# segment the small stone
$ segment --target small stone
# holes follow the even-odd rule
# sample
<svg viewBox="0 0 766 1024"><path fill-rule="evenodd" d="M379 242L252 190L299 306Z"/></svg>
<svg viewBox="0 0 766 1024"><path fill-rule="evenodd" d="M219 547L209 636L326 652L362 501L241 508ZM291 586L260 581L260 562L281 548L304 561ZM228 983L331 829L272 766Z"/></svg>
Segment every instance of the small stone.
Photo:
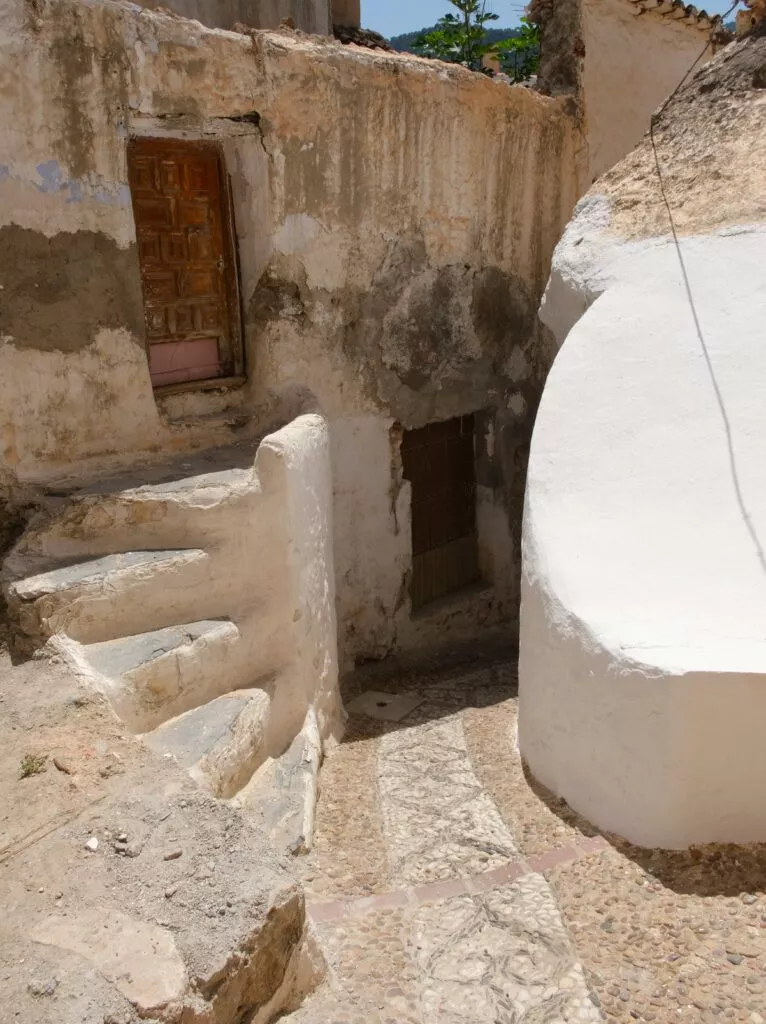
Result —
<svg viewBox="0 0 766 1024"><path fill-rule="evenodd" d="M218 912L219 916L225 916L227 911L225 906L223 906L218 909Z"/></svg>
<svg viewBox="0 0 766 1024"><path fill-rule="evenodd" d="M166 899L170 899L174 896L178 889L177 885L170 887L166 889L164 894Z"/></svg>
<svg viewBox="0 0 766 1024"><path fill-rule="evenodd" d="M166 852L163 857L164 861L170 861L178 859L182 856L182 850L179 848Z"/></svg>
<svg viewBox="0 0 766 1024"><path fill-rule="evenodd" d="M747 905L752 905L756 903L758 898L757 896L753 894L746 893L742 895L742 902Z"/></svg>
<svg viewBox="0 0 766 1024"><path fill-rule="evenodd" d="M54 766L61 772L68 775L73 775L73 770L69 762L61 758L55 757L54 756L53 761Z"/></svg>
<svg viewBox="0 0 766 1024"><path fill-rule="evenodd" d="M91 852L96 852L99 847L99 843L97 838L93 837L90 837L85 844L85 848Z"/></svg>
<svg viewBox="0 0 766 1024"><path fill-rule="evenodd" d="M749 1018L749 1024L766 1024L764 1017L758 1012L753 1012Z"/></svg>
<svg viewBox="0 0 766 1024"><path fill-rule="evenodd" d="M727 953L727 960L732 964L736 966L742 964L744 958L740 955L735 953Z"/></svg>
<svg viewBox="0 0 766 1024"><path fill-rule="evenodd" d="M128 843L128 836L125 832L121 832L116 836L117 842L124 843Z"/></svg>
<svg viewBox="0 0 766 1024"><path fill-rule="evenodd" d="M53 995L59 982L54 978L50 979L33 979L27 986L29 992L32 996L39 997L48 997Z"/></svg>

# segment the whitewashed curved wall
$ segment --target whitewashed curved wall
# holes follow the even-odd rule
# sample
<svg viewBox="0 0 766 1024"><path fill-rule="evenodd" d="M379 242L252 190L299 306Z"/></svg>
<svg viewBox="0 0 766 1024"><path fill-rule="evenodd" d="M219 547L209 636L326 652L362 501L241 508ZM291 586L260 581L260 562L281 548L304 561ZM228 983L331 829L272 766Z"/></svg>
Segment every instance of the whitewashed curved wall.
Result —
<svg viewBox="0 0 766 1024"><path fill-rule="evenodd" d="M763 471L766 396L766 273L762 258L766 240L763 224L681 240L705 343L698 337L674 245L665 237L627 243L609 234L608 200L588 196L558 247L542 315L563 343L546 385L533 434L524 522L520 678L520 745L534 776L596 824L646 846L681 847L708 841L766 841L766 748L762 739L766 710L766 477Z"/></svg>

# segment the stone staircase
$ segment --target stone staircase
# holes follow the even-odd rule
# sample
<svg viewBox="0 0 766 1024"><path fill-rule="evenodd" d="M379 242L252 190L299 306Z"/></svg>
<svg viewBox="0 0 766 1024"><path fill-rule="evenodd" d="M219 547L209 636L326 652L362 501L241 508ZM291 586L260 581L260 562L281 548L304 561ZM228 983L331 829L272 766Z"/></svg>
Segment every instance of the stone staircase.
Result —
<svg viewBox="0 0 766 1024"><path fill-rule="evenodd" d="M320 572L332 595L332 563L328 508L330 490L326 430L320 417L304 416L259 444L245 444L167 463L132 476L112 478L68 495L50 495L4 563L1 577L17 649L28 654L47 644L65 656L94 687L104 694L125 726L161 756L175 758L203 788L258 818L280 844L297 852L310 845L317 776L323 740L339 715L334 610L312 608L311 594L301 593L301 571ZM313 501L320 531L302 530L302 518ZM311 469L324 486L302 491L311 481Z"/></svg>

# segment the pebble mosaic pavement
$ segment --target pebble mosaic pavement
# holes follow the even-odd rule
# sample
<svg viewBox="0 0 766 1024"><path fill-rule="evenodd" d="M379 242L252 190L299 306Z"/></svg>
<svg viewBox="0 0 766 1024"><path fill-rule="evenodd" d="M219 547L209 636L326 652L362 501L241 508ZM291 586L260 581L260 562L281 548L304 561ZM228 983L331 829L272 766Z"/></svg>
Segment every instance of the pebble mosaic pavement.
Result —
<svg viewBox="0 0 766 1024"><path fill-rule="evenodd" d="M639 850L615 836L601 834L527 776L516 743L517 707L515 661L464 651L428 668L377 666L356 675L344 688L346 703L367 690L417 694L424 701L400 722L379 721L362 714L351 716L344 741L323 766L314 851L300 862L312 923L330 968L328 980L289 1020L295 1024L569 1024L573 1022L719 1024L766 1024L766 847L706 847L684 852Z"/></svg>

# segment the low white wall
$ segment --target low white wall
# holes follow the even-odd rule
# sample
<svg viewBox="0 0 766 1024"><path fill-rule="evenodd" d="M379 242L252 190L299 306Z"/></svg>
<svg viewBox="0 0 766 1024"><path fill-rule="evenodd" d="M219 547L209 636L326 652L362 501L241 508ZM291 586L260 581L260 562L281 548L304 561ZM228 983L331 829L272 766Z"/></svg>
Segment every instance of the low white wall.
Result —
<svg viewBox="0 0 766 1024"><path fill-rule="evenodd" d="M763 227L740 228L682 241L706 347L699 342L673 242L663 238L627 243L609 235L609 204L593 195L584 201L557 251L542 316L563 344L547 382L536 422L529 467L524 527L520 673L520 744L534 776L601 827L648 846L682 847L706 841L766 840L766 750L759 736L766 711L766 476L763 471L766 292Z"/></svg>
<svg viewBox="0 0 766 1024"><path fill-rule="evenodd" d="M265 491L273 491L271 508L282 516L285 525L284 546L279 554L286 583L287 602L282 614L290 665L282 670L275 694L272 719L284 718L289 724L288 731L293 735L299 731L309 708L315 709L320 735L323 740L340 737L343 715L338 687L337 629L335 607L335 571L333 553L333 499L329 428L323 417L305 414L265 439L257 451L256 472ZM256 516L250 528L269 533Z"/></svg>

